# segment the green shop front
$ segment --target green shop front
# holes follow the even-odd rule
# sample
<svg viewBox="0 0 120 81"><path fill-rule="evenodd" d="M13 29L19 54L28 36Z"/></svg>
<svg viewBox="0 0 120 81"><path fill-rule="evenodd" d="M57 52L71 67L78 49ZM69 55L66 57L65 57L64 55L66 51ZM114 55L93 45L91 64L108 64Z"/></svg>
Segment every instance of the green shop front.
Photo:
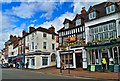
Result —
<svg viewBox="0 0 120 81"><path fill-rule="evenodd" d="M113 40L109 40L102 42L97 42L89 43L87 47L86 46L87 56L88 68L86 68L90 71L102 71L102 66L101 59L104 57L106 57L107 64L106 65L106 70L114 72L120 72L120 43L119 39L115 39Z"/></svg>

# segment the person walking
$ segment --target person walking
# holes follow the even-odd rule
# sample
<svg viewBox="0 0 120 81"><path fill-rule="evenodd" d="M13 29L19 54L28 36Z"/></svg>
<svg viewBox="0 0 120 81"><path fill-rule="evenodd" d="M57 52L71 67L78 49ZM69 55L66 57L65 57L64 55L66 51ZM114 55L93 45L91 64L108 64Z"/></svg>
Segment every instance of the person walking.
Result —
<svg viewBox="0 0 120 81"><path fill-rule="evenodd" d="M24 62L22 62L22 68L24 68Z"/></svg>
<svg viewBox="0 0 120 81"><path fill-rule="evenodd" d="M102 67L103 73L106 69L106 66L107 62L105 57L103 57L102 60Z"/></svg>
<svg viewBox="0 0 120 81"><path fill-rule="evenodd" d="M16 68L19 69L19 63L17 61L16 66Z"/></svg>
<svg viewBox="0 0 120 81"><path fill-rule="evenodd" d="M26 69L28 69L28 67L29 63L27 61L26 65Z"/></svg>

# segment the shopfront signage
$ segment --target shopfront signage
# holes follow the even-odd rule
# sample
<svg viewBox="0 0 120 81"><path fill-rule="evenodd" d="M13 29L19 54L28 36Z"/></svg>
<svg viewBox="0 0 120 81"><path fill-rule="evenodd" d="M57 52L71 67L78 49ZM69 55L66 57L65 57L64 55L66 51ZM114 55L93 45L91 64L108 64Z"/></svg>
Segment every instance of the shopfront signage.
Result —
<svg viewBox="0 0 120 81"><path fill-rule="evenodd" d="M69 42L73 42L77 40L77 37L75 36L71 37L69 37L68 40Z"/></svg>

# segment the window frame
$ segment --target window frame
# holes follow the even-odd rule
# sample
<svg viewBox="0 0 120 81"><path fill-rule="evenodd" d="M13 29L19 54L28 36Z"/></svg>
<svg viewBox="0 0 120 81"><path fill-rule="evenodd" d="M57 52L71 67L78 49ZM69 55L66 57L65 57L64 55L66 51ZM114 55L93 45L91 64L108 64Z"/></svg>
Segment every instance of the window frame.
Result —
<svg viewBox="0 0 120 81"><path fill-rule="evenodd" d="M81 19L77 19L75 22L76 26L80 26L81 24Z"/></svg>

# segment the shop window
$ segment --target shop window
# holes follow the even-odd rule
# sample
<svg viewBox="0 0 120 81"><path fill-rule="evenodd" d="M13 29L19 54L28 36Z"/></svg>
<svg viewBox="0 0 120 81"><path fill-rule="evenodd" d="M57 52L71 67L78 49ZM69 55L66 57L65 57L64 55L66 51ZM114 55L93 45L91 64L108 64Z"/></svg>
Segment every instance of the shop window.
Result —
<svg viewBox="0 0 120 81"><path fill-rule="evenodd" d="M55 62L56 60L56 55L53 53L51 56L51 62Z"/></svg>
<svg viewBox="0 0 120 81"><path fill-rule="evenodd" d="M31 58L31 65L34 66L35 64L35 59L33 58Z"/></svg>
<svg viewBox="0 0 120 81"><path fill-rule="evenodd" d="M42 57L42 64L43 66L48 65L48 57Z"/></svg>
<svg viewBox="0 0 120 81"><path fill-rule="evenodd" d="M90 64L95 64L95 57L94 50L91 50L90 53Z"/></svg>
<svg viewBox="0 0 120 81"><path fill-rule="evenodd" d="M120 65L120 47L118 48L119 52L117 53L119 53L118 57L119 63Z"/></svg>
<svg viewBox="0 0 120 81"><path fill-rule="evenodd" d="M115 64L118 64L118 52L117 47L114 47L114 56Z"/></svg>
<svg viewBox="0 0 120 81"><path fill-rule="evenodd" d="M113 53L112 48L109 48L110 59L109 63L110 61L110 64L113 64Z"/></svg>
<svg viewBox="0 0 120 81"><path fill-rule="evenodd" d="M73 65L73 54L65 54L60 56L63 63L64 62L66 64L68 64L68 60L70 64Z"/></svg>

